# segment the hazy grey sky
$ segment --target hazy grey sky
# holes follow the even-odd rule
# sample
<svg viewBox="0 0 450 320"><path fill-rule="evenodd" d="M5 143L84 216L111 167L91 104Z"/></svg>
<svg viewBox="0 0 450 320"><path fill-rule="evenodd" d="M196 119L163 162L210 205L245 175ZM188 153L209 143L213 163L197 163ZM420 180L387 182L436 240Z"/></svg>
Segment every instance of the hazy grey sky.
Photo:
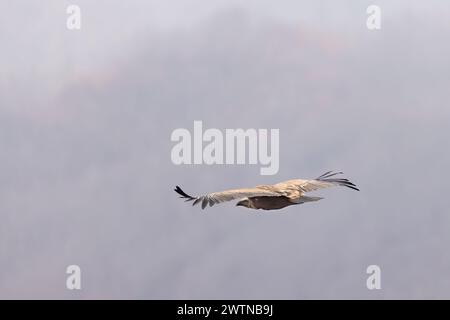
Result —
<svg viewBox="0 0 450 320"><path fill-rule="evenodd" d="M266 1L47 1L3 1L0 5L0 218L0 298L289 298L450 298L450 226L447 165L450 161L448 142L450 66L450 4L442 1L377 1L382 11L382 29L370 32L366 27L366 8L372 1ZM259 166L173 166L170 157L172 131L177 128L192 129L194 120L202 120L205 128L280 128L280 172L275 176L259 176ZM362 189L359 193L340 188L317 192L325 200L272 212L249 211L227 203L205 211L184 204L172 190L176 184L194 194L298 178L313 178L329 170L341 170ZM67 291L65 268L72 263L82 268L82 291ZM382 269L382 290L369 291L366 287L366 266L377 263ZM66 6L77 3L82 9L82 30L66 30Z"/></svg>

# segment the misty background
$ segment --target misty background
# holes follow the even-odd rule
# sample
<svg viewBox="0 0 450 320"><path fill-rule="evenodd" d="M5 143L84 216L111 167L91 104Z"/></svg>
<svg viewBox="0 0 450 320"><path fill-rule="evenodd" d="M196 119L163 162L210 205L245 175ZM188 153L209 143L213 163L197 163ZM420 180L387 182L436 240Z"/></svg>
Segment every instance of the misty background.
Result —
<svg viewBox="0 0 450 320"><path fill-rule="evenodd" d="M0 13L0 298L242 299L386 298L450 298L450 220L448 191L450 152L448 146L450 111L450 4L442 1L258 1L193 0L151 1L1 1ZM172 130L182 127L192 131L194 119L203 121L204 128L280 128L280 170L276 176L260 176L259 165L175 166L170 160ZM294 178L314 178L329 170L340 170L362 190L358 193L342 187L315 192L325 200L270 212L251 211L228 203L205 210L184 204L173 191L175 184L193 194L272 183ZM66 290L66 266L74 264L82 267L82 291ZM66 7L72 3L81 7L82 29L76 32L66 29ZM371 31L366 28L366 8L373 3L381 7L381 30ZM381 290L366 289L366 267L372 264L381 266Z"/></svg>

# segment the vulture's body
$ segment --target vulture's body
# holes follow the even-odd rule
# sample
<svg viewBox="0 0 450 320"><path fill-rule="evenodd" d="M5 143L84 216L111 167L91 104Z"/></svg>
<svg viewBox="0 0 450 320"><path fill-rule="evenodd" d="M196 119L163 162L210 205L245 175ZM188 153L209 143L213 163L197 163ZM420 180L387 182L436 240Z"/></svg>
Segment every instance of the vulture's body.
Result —
<svg viewBox="0 0 450 320"><path fill-rule="evenodd" d="M193 205L201 203L203 210L207 205L211 206L223 202L235 200L240 200L236 205L254 209L274 210L283 208L291 205L295 205L322 199L321 197L315 197L305 196L305 193L319 189L335 186L344 186L359 191L353 183L346 179L338 178L331 178L343 172L333 173L330 171L315 179L309 180L297 179L287 181L272 185L262 185L254 188L240 189L236 189L219 192L210 193L199 197L194 197L187 194L178 186L174 189L179 195L187 201L193 201Z"/></svg>

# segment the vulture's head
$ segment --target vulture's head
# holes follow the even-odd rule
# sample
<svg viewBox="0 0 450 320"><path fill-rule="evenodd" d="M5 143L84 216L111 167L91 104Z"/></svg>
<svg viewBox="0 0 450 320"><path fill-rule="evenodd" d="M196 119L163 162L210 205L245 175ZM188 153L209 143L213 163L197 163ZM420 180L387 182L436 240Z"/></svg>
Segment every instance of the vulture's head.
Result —
<svg viewBox="0 0 450 320"><path fill-rule="evenodd" d="M247 198L242 200L238 202L237 202L236 206L241 206L249 208L251 207L250 204L250 200Z"/></svg>

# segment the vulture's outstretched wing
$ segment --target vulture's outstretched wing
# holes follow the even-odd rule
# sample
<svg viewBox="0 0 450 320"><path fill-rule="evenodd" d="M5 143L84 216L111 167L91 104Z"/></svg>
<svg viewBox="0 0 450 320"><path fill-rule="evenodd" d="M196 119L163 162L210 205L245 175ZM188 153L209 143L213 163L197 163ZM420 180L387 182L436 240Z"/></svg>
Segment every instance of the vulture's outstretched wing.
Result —
<svg viewBox="0 0 450 320"><path fill-rule="evenodd" d="M286 181L275 185L275 187L280 188L297 188L303 193L325 188L336 186L342 186L350 188L354 190L359 191L355 184L354 184L347 179L339 178L331 178L337 175L342 174L342 172L338 172L334 173L330 171L313 180L306 180L298 179Z"/></svg>
<svg viewBox="0 0 450 320"><path fill-rule="evenodd" d="M187 201L193 201L193 206L201 202L203 210L209 203L209 206L223 202L241 199L249 197L266 196L271 196L276 197L282 195L279 193L274 191L266 190L256 187L258 188L237 189L211 193L202 196L194 197L187 194L178 186L173 190L182 196L180 197L183 198Z"/></svg>

